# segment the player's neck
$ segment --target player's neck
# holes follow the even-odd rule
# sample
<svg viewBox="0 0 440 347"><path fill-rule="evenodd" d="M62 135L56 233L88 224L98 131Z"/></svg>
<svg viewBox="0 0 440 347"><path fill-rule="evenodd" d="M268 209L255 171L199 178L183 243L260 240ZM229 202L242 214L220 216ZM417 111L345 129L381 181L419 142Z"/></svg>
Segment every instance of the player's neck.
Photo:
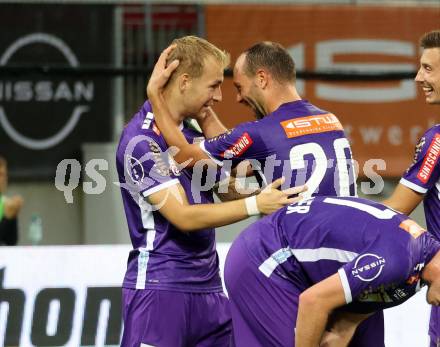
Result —
<svg viewBox="0 0 440 347"><path fill-rule="evenodd" d="M271 95L267 99L268 101L266 105L268 113L271 113L275 111L283 104L296 101L301 100L301 98L296 90L295 86L291 85L286 86L281 84L279 87L275 88L271 91Z"/></svg>
<svg viewBox="0 0 440 347"><path fill-rule="evenodd" d="M175 123L176 125L180 125L186 117L183 107L182 102L173 92L172 90L167 90L167 88L164 92L164 98L168 107L172 119Z"/></svg>

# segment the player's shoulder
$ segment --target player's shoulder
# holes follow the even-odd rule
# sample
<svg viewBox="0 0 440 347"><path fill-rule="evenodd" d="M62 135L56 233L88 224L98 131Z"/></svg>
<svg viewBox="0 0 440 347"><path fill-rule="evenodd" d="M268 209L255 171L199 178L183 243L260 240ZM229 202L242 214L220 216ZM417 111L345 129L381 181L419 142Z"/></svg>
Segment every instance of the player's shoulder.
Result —
<svg viewBox="0 0 440 347"><path fill-rule="evenodd" d="M163 138L160 134L155 124L152 123L151 127L143 127L138 119L132 119L123 130L120 141L120 146L126 147L131 144L136 146L150 142L162 143Z"/></svg>
<svg viewBox="0 0 440 347"><path fill-rule="evenodd" d="M437 125L434 125L427 130L426 131L423 136L424 136L428 139L431 139L435 137L440 137L440 124L435 124Z"/></svg>
<svg viewBox="0 0 440 347"><path fill-rule="evenodd" d="M160 132L154 122L154 116L148 112L144 112L141 108L126 125L123 130L121 136L118 147L118 155L129 152L133 155L137 152L142 153L164 151L166 150L166 145Z"/></svg>
<svg viewBox="0 0 440 347"><path fill-rule="evenodd" d="M437 124L426 130L424 134L419 138L419 140L416 145L416 155L421 152L426 148L430 147L433 142L437 144L438 145L440 145L440 124Z"/></svg>

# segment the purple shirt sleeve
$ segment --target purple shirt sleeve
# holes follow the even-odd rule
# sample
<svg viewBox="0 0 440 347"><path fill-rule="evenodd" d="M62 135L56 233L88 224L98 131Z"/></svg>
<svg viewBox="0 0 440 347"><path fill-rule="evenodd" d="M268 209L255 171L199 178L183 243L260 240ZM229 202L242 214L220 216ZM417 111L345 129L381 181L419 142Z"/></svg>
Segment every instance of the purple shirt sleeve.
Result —
<svg viewBox="0 0 440 347"><path fill-rule="evenodd" d="M413 162L402 177L400 183L417 192L422 193L426 193L438 180L440 176L440 166L438 163L440 155L440 126L435 126L427 131L421 138L416 146Z"/></svg>
<svg viewBox="0 0 440 347"><path fill-rule="evenodd" d="M408 250L404 249L398 250L395 246L387 245L382 240L382 245L379 244L363 252L351 261L347 263L341 268L338 271L342 283L347 304L362 296L369 295L378 295L376 290L382 286L386 287L393 283L397 284L406 280L410 271L408 257L405 253ZM372 296L371 301L377 301Z"/></svg>
<svg viewBox="0 0 440 347"><path fill-rule="evenodd" d="M249 159L260 159L265 156L265 145L256 126L257 122L249 122L241 124L232 130L213 138L201 142L200 145L201 149L215 162L222 167L225 160L232 160L233 165L236 165L240 162Z"/></svg>
<svg viewBox="0 0 440 347"><path fill-rule="evenodd" d="M176 175L177 169L167 150L161 147L156 139L147 135L139 135L130 141L126 147L124 155L124 167L125 181L129 188L136 193L140 193L145 197L170 186L180 183Z"/></svg>

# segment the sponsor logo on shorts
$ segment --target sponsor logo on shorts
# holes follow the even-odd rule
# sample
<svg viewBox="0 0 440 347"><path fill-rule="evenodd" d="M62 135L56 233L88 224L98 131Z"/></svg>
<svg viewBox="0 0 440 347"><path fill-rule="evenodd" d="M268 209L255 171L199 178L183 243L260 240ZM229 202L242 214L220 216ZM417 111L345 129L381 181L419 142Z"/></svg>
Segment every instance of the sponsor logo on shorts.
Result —
<svg viewBox="0 0 440 347"><path fill-rule="evenodd" d="M359 256L357 259L352 270L352 275L362 281L368 282L372 281L378 277L381 273L386 263L385 258L374 254L369 253Z"/></svg>
<svg viewBox="0 0 440 347"><path fill-rule="evenodd" d="M407 232L414 238L416 239L417 238L427 230L424 229L420 226L414 221L410 219L408 219L404 221L398 226Z"/></svg>
<svg viewBox="0 0 440 347"><path fill-rule="evenodd" d="M430 177L439 158L440 152L440 134L436 134L430 145L428 150L426 154L422 165L416 177L423 183L427 183Z"/></svg>
<svg viewBox="0 0 440 347"><path fill-rule="evenodd" d="M227 159L229 159L233 157L238 157L248 150L253 143L253 141L250 136L246 131L231 147L222 153L221 152L221 156Z"/></svg>
<svg viewBox="0 0 440 347"><path fill-rule="evenodd" d="M311 134L333 131L340 130L344 130L341 124L335 115L329 113L327 114L315 115L292 119L284 121L280 123L284 130L288 138L294 138L300 136Z"/></svg>

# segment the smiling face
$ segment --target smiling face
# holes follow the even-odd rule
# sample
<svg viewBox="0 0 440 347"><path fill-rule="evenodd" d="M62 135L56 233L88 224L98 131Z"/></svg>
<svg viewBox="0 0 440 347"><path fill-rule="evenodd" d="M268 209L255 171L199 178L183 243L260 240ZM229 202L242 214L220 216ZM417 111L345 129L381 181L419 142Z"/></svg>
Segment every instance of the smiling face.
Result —
<svg viewBox="0 0 440 347"><path fill-rule="evenodd" d="M251 108L255 113L256 118L259 119L263 118L266 114L264 103L264 98L256 82L256 76L249 76L246 72L246 55L242 54L238 59L234 67L233 76L233 82L235 87L237 91L237 102L241 103Z"/></svg>
<svg viewBox="0 0 440 347"><path fill-rule="evenodd" d="M212 57L206 57L202 75L198 77L193 77L187 76L184 83L183 96L183 101L186 115L190 117L196 115L208 107L212 106L217 102L222 100L221 84L222 84L224 78L223 74L224 70L224 66Z"/></svg>
<svg viewBox="0 0 440 347"><path fill-rule="evenodd" d="M425 48L420 60L420 67L416 76L415 81L419 83L425 95L425 99L427 103L432 104L440 104L440 48Z"/></svg>

